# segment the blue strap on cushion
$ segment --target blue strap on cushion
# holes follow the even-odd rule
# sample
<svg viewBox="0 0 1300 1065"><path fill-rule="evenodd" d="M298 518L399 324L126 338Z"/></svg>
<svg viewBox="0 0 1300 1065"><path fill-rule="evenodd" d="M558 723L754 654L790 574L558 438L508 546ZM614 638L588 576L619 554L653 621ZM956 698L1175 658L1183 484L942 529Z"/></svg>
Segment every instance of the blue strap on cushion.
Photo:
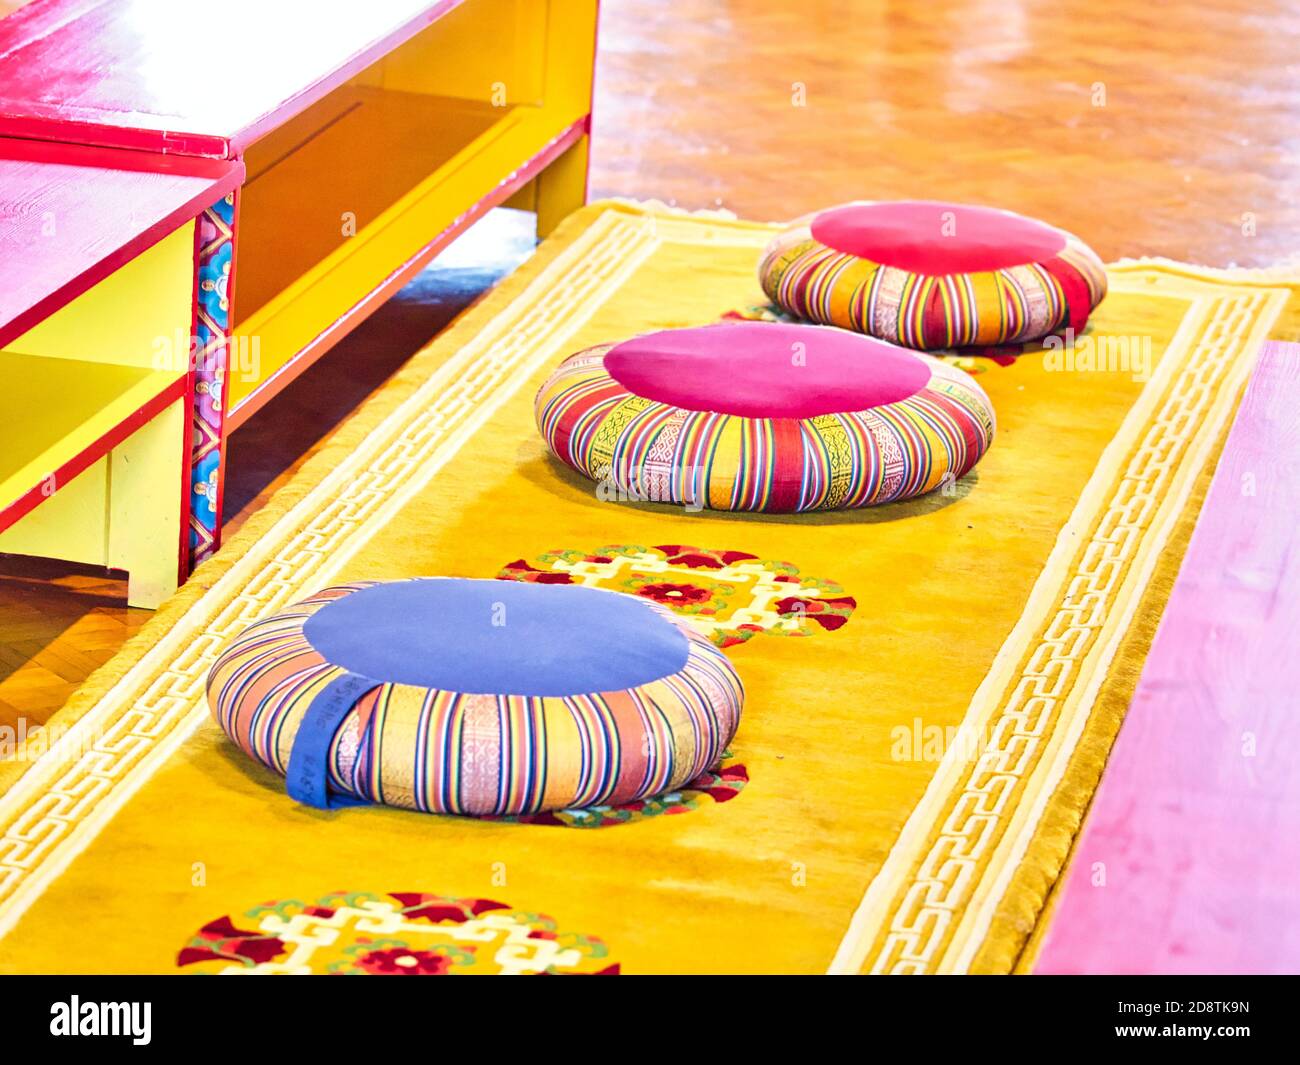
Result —
<svg viewBox="0 0 1300 1065"><path fill-rule="evenodd" d="M380 686L381 682L353 673L344 673L333 680L313 699L306 712L293 742L286 773L286 785L289 796L300 803L322 809L366 804L366 800L330 792L328 786L328 763L329 751L339 727L360 699L370 691Z"/></svg>

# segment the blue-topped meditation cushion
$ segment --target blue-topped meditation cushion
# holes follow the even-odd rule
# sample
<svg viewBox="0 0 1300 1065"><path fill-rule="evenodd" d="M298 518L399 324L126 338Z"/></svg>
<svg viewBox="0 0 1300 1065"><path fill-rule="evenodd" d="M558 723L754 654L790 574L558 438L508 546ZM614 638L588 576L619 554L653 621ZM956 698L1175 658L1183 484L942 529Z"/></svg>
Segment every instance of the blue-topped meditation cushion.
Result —
<svg viewBox="0 0 1300 1065"><path fill-rule="evenodd" d="M208 701L221 727L246 753L286 777L290 795L317 807L362 800L439 813L506 815L631 802L678 788L716 765L738 726L744 689L729 661L709 640L667 609L637 597L588 587L447 578L334 586L251 626L221 656L208 676Z"/></svg>

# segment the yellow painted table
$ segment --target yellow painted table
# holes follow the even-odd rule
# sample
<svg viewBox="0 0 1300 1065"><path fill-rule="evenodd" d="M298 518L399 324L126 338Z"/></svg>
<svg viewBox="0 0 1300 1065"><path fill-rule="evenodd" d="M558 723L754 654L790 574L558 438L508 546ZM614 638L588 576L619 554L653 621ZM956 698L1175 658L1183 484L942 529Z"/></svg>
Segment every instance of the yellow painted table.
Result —
<svg viewBox="0 0 1300 1065"><path fill-rule="evenodd" d="M176 588L183 568L190 440L187 428L196 217L209 202L238 185L243 167L225 161L167 160L163 166L143 165L140 153L0 140L0 361L0 550L95 564L128 571L128 600L135 606L156 606Z"/></svg>
<svg viewBox="0 0 1300 1065"><path fill-rule="evenodd" d="M218 17L192 2L162 5L144 0L38 0L0 22L0 135L128 151L160 168L175 156L226 161L246 168L246 181L208 203L198 218L197 259L182 281L194 291L193 449L189 499L191 562L202 561L220 544L224 439L488 210L504 203L535 210L542 235L584 199L598 0L369 0L362 4L310 4L226 0Z"/></svg>

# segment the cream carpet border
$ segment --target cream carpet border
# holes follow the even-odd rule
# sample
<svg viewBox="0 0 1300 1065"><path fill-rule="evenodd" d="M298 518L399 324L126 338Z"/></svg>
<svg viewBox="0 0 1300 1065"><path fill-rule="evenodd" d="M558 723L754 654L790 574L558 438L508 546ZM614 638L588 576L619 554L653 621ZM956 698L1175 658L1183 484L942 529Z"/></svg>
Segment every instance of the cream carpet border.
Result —
<svg viewBox="0 0 1300 1065"><path fill-rule="evenodd" d="M1021 620L1009 635L963 718L962 733L989 738L972 766L962 744L949 749L857 911L828 971L913 973L965 971L975 955L1081 734L1095 695L1181 507L1222 430L1261 347L1289 296L1285 289L1222 293L1223 278L1187 268L1175 275L1145 271L1136 262L1112 273L1112 291L1185 296L1191 304L1161 363L1105 452L1034 586ZM1183 448L1174 488L1166 488L1159 517L1145 525L1131 514L1134 487L1145 475L1169 472L1160 457L1169 448ZM1126 580L1115 589L1100 570L1124 563ZM998 779L1007 786L993 798L987 788ZM1105 596L1100 609L1087 603L1089 594ZM1032 759L1041 745L1045 757Z"/></svg>

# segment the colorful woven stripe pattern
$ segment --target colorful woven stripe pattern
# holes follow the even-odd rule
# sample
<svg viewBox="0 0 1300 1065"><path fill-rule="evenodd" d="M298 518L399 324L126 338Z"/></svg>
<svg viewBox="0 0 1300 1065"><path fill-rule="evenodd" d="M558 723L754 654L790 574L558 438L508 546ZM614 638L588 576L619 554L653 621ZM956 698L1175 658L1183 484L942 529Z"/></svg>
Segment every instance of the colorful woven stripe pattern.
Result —
<svg viewBox="0 0 1300 1065"><path fill-rule="evenodd" d="M534 404L538 426L554 455L598 484L598 493L622 499L646 500L729 511L797 512L856 508L910 498L954 482L974 466L991 444L995 427L994 409L982 389L965 372L920 354L931 372L928 385L903 400L865 410L797 418L755 418L687 410L630 393L604 369L604 355L614 345L602 345L569 356L543 385Z"/></svg>
<svg viewBox="0 0 1300 1065"><path fill-rule="evenodd" d="M645 606L680 629L690 641L686 664L678 673L633 689L552 697L471 694L386 683L360 698L335 735L327 759L331 790L360 799L424 812L501 816L626 803L678 789L718 765L739 724L744 687L726 657L707 638L667 609L648 602ZM326 605L376 582L361 582L329 588L249 627L216 662L207 681L208 704L221 727L245 753L283 776L297 732L312 700L345 670L325 660L304 636L304 623Z"/></svg>
<svg viewBox="0 0 1300 1065"><path fill-rule="evenodd" d="M825 245L812 235L812 216L799 220L773 238L760 260L759 279L768 298L788 312L804 320L846 328L913 349L932 350L1026 342L1069 326L1081 332L1092 309L1105 297L1107 284L1104 266L1096 254L1076 237L1063 233L1064 247L1052 258L989 271L927 275L875 262Z"/></svg>

